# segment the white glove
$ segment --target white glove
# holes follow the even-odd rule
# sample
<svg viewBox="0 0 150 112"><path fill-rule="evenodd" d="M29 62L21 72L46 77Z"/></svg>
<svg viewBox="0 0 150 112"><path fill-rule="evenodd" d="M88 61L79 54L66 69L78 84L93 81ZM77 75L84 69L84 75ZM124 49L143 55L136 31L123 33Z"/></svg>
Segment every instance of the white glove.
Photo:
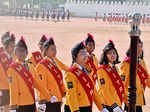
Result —
<svg viewBox="0 0 150 112"><path fill-rule="evenodd" d="M1 90L0 92L0 96L3 96L3 92Z"/></svg>
<svg viewBox="0 0 150 112"><path fill-rule="evenodd" d="M58 102L58 98L56 96L52 96L50 100L51 103L55 103Z"/></svg>
<svg viewBox="0 0 150 112"><path fill-rule="evenodd" d="M109 112L105 107L101 112Z"/></svg>
<svg viewBox="0 0 150 112"><path fill-rule="evenodd" d="M8 112L16 112L16 110L11 110Z"/></svg>
<svg viewBox="0 0 150 112"><path fill-rule="evenodd" d="M39 104L38 108L38 112L45 112L46 110L46 104Z"/></svg>
<svg viewBox="0 0 150 112"><path fill-rule="evenodd" d="M113 109L113 112L123 112L119 106L117 106L117 107Z"/></svg>

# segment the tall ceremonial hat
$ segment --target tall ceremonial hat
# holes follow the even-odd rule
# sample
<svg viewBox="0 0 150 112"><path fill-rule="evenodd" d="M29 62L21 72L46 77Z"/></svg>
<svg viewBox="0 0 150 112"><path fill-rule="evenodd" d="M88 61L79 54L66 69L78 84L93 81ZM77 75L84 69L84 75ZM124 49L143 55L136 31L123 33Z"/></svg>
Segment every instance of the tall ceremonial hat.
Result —
<svg viewBox="0 0 150 112"><path fill-rule="evenodd" d="M47 39L46 35L44 34L43 34L39 42L39 44L43 44Z"/></svg>
<svg viewBox="0 0 150 112"><path fill-rule="evenodd" d="M10 40L15 41L16 38L14 33L11 33L10 38Z"/></svg>
<svg viewBox="0 0 150 112"><path fill-rule="evenodd" d="M109 41L105 46L103 50L103 51L107 51L111 49L115 49L115 46L113 41L111 40L109 40Z"/></svg>
<svg viewBox="0 0 150 112"><path fill-rule="evenodd" d="M47 48L46 47L51 45L55 45L55 42L53 37L49 37L44 43L43 48Z"/></svg>
<svg viewBox="0 0 150 112"><path fill-rule="evenodd" d="M4 46L4 43L8 38L10 36L10 32L8 31L9 32L5 32L1 37L1 42Z"/></svg>
<svg viewBox="0 0 150 112"><path fill-rule="evenodd" d="M19 41L18 41L15 47L18 48L25 48L27 50L28 49L25 41L23 36L22 35Z"/></svg>
<svg viewBox="0 0 150 112"><path fill-rule="evenodd" d="M88 33L87 36L86 40L85 38L85 42L86 46L89 42L93 42L95 44L94 36L92 34Z"/></svg>
<svg viewBox="0 0 150 112"><path fill-rule="evenodd" d="M5 32L1 37L1 41L2 40L7 37L10 36L10 31Z"/></svg>
<svg viewBox="0 0 150 112"><path fill-rule="evenodd" d="M85 42L83 41L79 43L74 46L71 51L73 61L75 61L80 50L86 48L85 46Z"/></svg>
<svg viewBox="0 0 150 112"><path fill-rule="evenodd" d="M15 41L15 34L11 33L11 34L8 32L7 32L2 36L2 40L1 38L2 43L4 46L8 46L9 42Z"/></svg>

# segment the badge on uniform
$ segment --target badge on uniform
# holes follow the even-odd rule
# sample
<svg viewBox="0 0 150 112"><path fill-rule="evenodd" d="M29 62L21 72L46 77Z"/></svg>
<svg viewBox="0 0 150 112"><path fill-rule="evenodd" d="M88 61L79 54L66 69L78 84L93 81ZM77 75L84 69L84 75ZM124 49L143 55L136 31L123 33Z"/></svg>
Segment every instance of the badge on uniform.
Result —
<svg viewBox="0 0 150 112"><path fill-rule="evenodd" d="M124 81L125 81L125 75L121 75L121 80Z"/></svg>
<svg viewBox="0 0 150 112"><path fill-rule="evenodd" d="M105 84L105 82L104 78L101 78L100 81L101 85Z"/></svg>
<svg viewBox="0 0 150 112"><path fill-rule="evenodd" d="M72 82L68 82L67 85L68 89L74 88L73 87L73 83Z"/></svg>
<svg viewBox="0 0 150 112"><path fill-rule="evenodd" d="M8 77L8 82L11 83L12 83L12 77Z"/></svg>
<svg viewBox="0 0 150 112"><path fill-rule="evenodd" d="M41 80L42 80L42 75L40 74L38 75Z"/></svg>

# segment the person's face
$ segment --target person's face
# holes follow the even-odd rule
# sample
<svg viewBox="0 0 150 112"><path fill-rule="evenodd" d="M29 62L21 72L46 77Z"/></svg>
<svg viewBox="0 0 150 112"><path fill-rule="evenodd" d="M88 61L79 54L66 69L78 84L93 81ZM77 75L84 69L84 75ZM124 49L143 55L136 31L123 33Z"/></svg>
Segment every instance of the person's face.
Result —
<svg viewBox="0 0 150 112"><path fill-rule="evenodd" d="M138 43L137 46L137 56L140 57L142 56L143 48L142 43Z"/></svg>
<svg viewBox="0 0 150 112"><path fill-rule="evenodd" d="M50 45L46 53L47 56L51 58L52 58L56 57L57 49L56 51L56 46L54 45Z"/></svg>
<svg viewBox="0 0 150 112"><path fill-rule="evenodd" d="M116 51L113 49L112 49L108 51L106 55L109 62L109 63L113 64L114 62L115 60L116 62L117 56Z"/></svg>
<svg viewBox="0 0 150 112"><path fill-rule="evenodd" d="M24 62L28 54L25 48L16 48L15 50L15 54L17 58L20 62Z"/></svg>
<svg viewBox="0 0 150 112"><path fill-rule="evenodd" d="M15 45L15 41L11 41L10 43L9 41L9 44L7 48L6 48L8 52L8 53L12 54L14 51Z"/></svg>
<svg viewBox="0 0 150 112"><path fill-rule="evenodd" d="M77 63L84 66L84 64L85 66L88 60L88 55L89 57L87 50L85 49L81 49L78 54L76 60Z"/></svg>
<svg viewBox="0 0 150 112"><path fill-rule="evenodd" d="M95 50L95 46L93 42L88 42L87 46L87 50L89 53L90 54Z"/></svg>

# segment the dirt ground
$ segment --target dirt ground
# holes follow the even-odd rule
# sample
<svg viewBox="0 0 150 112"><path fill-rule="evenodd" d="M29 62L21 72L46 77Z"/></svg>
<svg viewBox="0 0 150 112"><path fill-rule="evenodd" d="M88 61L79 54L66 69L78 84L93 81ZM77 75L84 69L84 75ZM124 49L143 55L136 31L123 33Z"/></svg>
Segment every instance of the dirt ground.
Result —
<svg viewBox="0 0 150 112"><path fill-rule="evenodd" d="M101 21L95 22L94 19L86 19L74 18L69 22L59 22L55 23L51 21L50 22L44 21L37 21L21 19L17 18L16 20L14 17L0 17L0 34L2 34L7 31L9 31L14 32L17 38L17 39L21 37L23 35L28 45L30 53L38 49L37 44L42 34L46 34L49 38L49 36L53 36L55 40L57 47L57 57L64 63L68 65L68 67L71 63L71 49L76 43L81 41L85 39L87 37L87 33L91 33L95 36L96 44L95 54L99 59L102 49L103 49L105 44L107 44L108 40L112 39L114 42L118 51L120 56L120 60L121 60L125 57L125 53L127 50L129 46L130 40L130 38L128 34L130 27L129 25L119 24L121 25L115 24L110 24L102 23ZM150 57L149 59L150 53L150 26L146 25L142 25L141 27L142 33L141 38L144 42L144 51L145 59L148 69L150 69ZM146 95L146 106L144 106L144 112L150 112L150 89L146 88L145 97ZM94 112L97 112L97 109L95 107Z"/></svg>

